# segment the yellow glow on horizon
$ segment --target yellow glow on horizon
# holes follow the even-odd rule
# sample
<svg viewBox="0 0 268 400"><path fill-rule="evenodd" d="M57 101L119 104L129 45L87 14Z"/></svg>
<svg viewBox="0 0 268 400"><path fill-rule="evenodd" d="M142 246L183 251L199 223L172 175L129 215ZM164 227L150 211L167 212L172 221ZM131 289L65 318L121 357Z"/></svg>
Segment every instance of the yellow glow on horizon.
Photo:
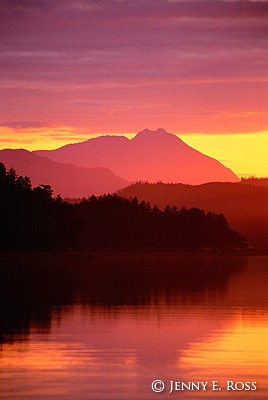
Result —
<svg viewBox="0 0 268 400"><path fill-rule="evenodd" d="M17 149L22 148L29 151L40 150L53 150L71 143L77 143L101 136L106 136L102 133L95 133L93 134L81 132L75 129L68 127L62 127L22 129L16 129L0 127L0 150L5 149ZM137 133L127 133L121 134L108 132L108 135L125 136L130 139L134 137Z"/></svg>
<svg viewBox="0 0 268 400"><path fill-rule="evenodd" d="M216 159L229 168L230 168L239 176L252 176L261 177L268 176L268 131L254 133L240 134L210 135L202 134L178 135L184 142L203 153Z"/></svg>
<svg viewBox="0 0 268 400"><path fill-rule="evenodd" d="M22 148L30 151L37 150L45 150L43 149L51 150L63 146L68 143L82 141L87 139L87 135L82 135L69 127L35 128L27 128L15 129L11 128L1 127L0 130L0 149L17 149Z"/></svg>
<svg viewBox="0 0 268 400"><path fill-rule="evenodd" d="M177 134L184 142L203 153L216 159L229 168L239 176L252 176L263 177L268 176L268 131L243 134L205 134L201 133L183 134ZM23 148L30 151L37 150L50 150L58 148L70 143L82 142L95 137L104 136L104 133L85 133L85 130L81 131L74 128L62 126L64 127L27 128L16 129L4 127L0 127L0 149L10 148L13 149ZM121 133L108 132L107 135L124 136L131 139L138 133L128 132L123 134Z"/></svg>

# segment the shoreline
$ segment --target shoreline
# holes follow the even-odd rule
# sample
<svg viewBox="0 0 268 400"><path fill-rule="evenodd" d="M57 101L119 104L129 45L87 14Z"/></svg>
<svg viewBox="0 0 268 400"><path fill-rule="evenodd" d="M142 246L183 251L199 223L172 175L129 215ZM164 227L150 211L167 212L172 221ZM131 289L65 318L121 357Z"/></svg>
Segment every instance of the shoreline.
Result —
<svg viewBox="0 0 268 400"><path fill-rule="evenodd" d="M163 248L134 249L107 248L103 249L79 250L70 249L62 250L63 249L47 250L34 250L24 251L20 250L16 251L0 251L0 258L12 257L25 257L30 256L43 257L45 258L51 256L75 256L82 257L87 256L92 259L101 258L124 258L128 259L129 257L134 258L181 258L188 257L229 256L245 257L262 256L268 256L268 250L242 249L199 249L195 250L189 249Z"/></svg>

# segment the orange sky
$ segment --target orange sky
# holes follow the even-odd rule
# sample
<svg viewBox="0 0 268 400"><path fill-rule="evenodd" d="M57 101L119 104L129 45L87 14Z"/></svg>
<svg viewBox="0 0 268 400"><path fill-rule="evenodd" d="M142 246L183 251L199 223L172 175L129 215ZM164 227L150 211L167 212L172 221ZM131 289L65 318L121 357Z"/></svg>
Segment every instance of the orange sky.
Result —
<svg viewBox="0 0 268 400"><path fill-rule="evenodd" d="M95 2L67 0L63 2L37 0L25 2L1 2L0 45L1 56L0 73L0 148L52 149L68 143L81 141L100 134L134 134L146 128L154 130L160 127L177 134L189 144L207 154L217 158L239 175L268 176L267 157L268 113L268 1L238 0L213 2L209 0L197 1L141 0L137 2L102 0Z"/></svg>

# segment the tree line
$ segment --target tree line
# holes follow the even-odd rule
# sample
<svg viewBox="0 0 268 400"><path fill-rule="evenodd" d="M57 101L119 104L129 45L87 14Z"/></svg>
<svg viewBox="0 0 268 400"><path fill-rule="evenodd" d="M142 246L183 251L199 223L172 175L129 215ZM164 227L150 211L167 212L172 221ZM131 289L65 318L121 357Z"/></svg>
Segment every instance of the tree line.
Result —
<svg viewBox="0 0 268 400"><path fill-rule="evenodd" d="M256 177L252 176L250 177L242 177L241 179L241 183L244 184L248 184L257 186L261 186L268 187L268 177Z"/></svg>
<svg viewBox="0 0 268 400"><path fill-rule="evenodd" d="M1 215L0 232L0 250L37 250L76 249L80 250L104 248L127 248L131 249L156 247L161 248L188 248L192 249L209 248L230 248L237 247L242 248L246 246L246 241L239 233L231 229L224 215L211 212L207 213L197 208L186 209L167 206L164 211L143 201L139 202L136 198L126 199L114 194L109 194L97 197L93 196L83 200L78 204L71 204L61 200L61 196L53 197L52 187L48 185L40 185L33 188L29 177L19 176L12 166L8 171L4 164L0 162L0 211Z"/></svg>

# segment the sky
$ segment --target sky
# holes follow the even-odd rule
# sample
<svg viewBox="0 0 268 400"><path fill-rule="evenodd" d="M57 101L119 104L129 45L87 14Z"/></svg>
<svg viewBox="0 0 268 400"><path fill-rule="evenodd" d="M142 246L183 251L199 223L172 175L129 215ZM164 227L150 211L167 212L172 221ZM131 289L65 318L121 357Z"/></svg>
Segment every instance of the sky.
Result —
<svg viewBox="0 0 268 400"><path fill-rule="evenodd" d="M268 0L118 0L0 0L0 148L53 149L68 143L82 141L101 134L124 134L131 138L136 133L146 128L151 129L163 128L178 135L190 145L205 153L218 159L239 175L268 176Z"/></svg>

